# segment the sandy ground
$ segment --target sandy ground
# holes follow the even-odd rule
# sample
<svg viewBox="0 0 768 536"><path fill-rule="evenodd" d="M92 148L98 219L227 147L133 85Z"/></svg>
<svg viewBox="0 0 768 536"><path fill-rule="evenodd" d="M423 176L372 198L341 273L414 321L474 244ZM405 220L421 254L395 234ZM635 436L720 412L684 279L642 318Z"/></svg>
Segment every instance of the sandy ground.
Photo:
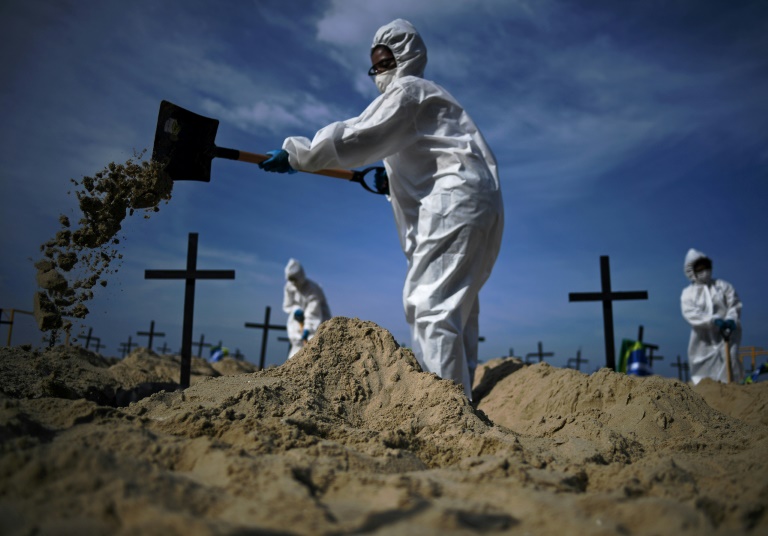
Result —
<svg viewBox="0 0 768 536"><path fill-rule="evenodd" d="M192 387L178 391L179 359L138 349L123 360L110 360L77 347L43 351L20 347L0 349L0 534L265 534L419 534L627 534L768 534L768 382L745 386L704 382L695 387L665 377L634 378L604 370L590 375L542 364L525 365L515 358L490 361L478 370L473 406L456 385L420 370L410 351L399 347L389 333L373 323L339 317L325 323L311 343L285 365L256 373L250 364L229 359L213 365L193 358Z"/></svg>

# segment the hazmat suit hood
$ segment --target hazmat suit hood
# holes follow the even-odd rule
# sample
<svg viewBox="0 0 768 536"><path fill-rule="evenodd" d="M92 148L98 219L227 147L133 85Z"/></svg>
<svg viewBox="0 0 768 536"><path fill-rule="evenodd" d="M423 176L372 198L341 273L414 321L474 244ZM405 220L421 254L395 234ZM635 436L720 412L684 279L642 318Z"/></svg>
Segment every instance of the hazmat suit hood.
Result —
<svg viewBox="0 0 768 536"><path fill-rule="evenodd" d="M301 287L304 282L306 278L304 270L301 264L295 259L291 258L285 268L285 276L286 280L292 277L296 279L295 283L297 287Z"/></svg>
<svg viewBox="0 0 768 536"><path fill-rule="evenodd" d="M423 77L424 72L427 62L427 49L420 35L411 23L403 19L397 19L379 28L376 33L371 48L371 52L376 46L383 45L390 49L397 63L396 72L396 78L407 76Z"/></svg>
<svg viewBox="0 0 768 536"><path fill-rule="evenodd" d="M692 248L687 252L685 259L684 266L684 272L687 278L692 282L697 282L694 272L693 267L696 262L701 259L706 259L711 261L707 255L702 252Z"/></svg>

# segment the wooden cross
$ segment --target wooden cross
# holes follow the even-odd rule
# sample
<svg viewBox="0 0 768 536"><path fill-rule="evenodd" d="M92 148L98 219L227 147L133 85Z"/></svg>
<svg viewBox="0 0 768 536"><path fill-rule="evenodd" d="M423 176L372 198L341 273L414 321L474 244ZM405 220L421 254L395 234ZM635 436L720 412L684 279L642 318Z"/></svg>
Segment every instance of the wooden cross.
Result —
<svg viewBox="0 0 768 536"><path fill-rule="evenodd" d="M12 332L14 321L15 313L20 313L29 315L33 316L35 314L33 312L11 308L10 311L9 320L2 320L2 315L3 309L0 309L0 325L5 324L9 326L8 330L7 345L9 348L11 345L12 336ZM69 344L69 332L67 332L67 337L66 341L67 347Z"/></svg>
<svg viewBox="0 0 768 536"><path fill-rule="evenodd" d="M150 324L150 330L147 332L137 332L137 335L142 336L148 336L148 350L152 350L153 343L153 339L155 336L160 337L164 337L165 333L154 332L155 322L153 319Z"/></svg>
<svg viewBox="0 0 768 536"><path fill-rule="evenodd" d="M259 370L263 370L265 364L266 350L268 337L268 333L270 329L287 331L286 326L272 325L269 324L271 309L268 305L265 312L265 319L262 324L245 322L245 328L258 328L263 330L259 368Z"/></svg>
<svg viewBox="0 0 768 536"><path fill-rule="evenodd" d="M244 359L244 355L240 352L239 348L236 348L235 352L233 356L234 358L238 360L242 360Z"/></svg>
<svg viewBox="0 0 768 536"><path fill-rule="evenodd" d="M678 376L680 381L688 381L683 379L688 376L687 373L689 370L689 366L688 362L682 362L680 356L678 354L676 363L670 363L670 366L678 368Z"/></svg>
<svg viewBox="0 0 768 536"><path fill-rule="evenodd" d="M205 339L204 334L201 334L201 337L199 342L192 343L192 346L197 346L198 348L198 352L197 357L202 357L202 351L203 347L211 347L211 343L205 343L204 341Z"/></svg>
<svg viewBox="0 0 768 536"><path fill-rule="evenodd" d="M12 325L13 322L12 319L6 320L2 320L3 309L1 307L0 309L0 325L5 324Z"/></svg>
<svg viewBox="0 0 768 536"><path fill-rule="evenodd" d="M768 356L768 352L760 347L750 346L745 347L739 347L739 357L743 363L746 357L751 357L751 369L746 372L750 372L749 373L753 372L757 369L756 362L756 358L759 356Z"/></svg>
<svg viewBox="0 0 768 536"><path fill-rule="evenodd" d="M648 295L647 291L629 291L613 292L611 288L609 256L600 256L601 292L581 293L569 293L569 301L602 301L603 309L604 332L606 352L606 367L615 371L615 346L614 335L612 302L618 300L627 300L648 299Z"/></svg>
<svg viewBox="0 0 768 536"><path fill-rule="evenodd" d="M189 233L188 240L187 265L185 270L145 270L145 279L185 279L184 315L183 320L180 384L183 390L190 386L191 367L191 357L192 335L194 308L195 280L200 279L235 279L235 270L197 270L198 233Z"/></svg>
<svg viewBox="0 0 768 536"><path fill-rule="evenodd" d="M538 345L538 352L530 353L526 354L525 360L526 364L529 364L529 357L539 357L538 363L542 362L544 357L551 357L555 354L551 352L543 352L542 344L539 340Z"/></svg>
<svg viewBox="0 0 768 536"><path fill-rule="evenodd" d="M106 345L102 345L100 341L100 338L94 337L92 337L92 340L95 341L94 347L94 351L98 353L101 348L106 348Z"/></svg>
<svg viewBox="0 0 768 536"><path fill-rule="evenodd" d="M133 343L130 335L127 343L120 343L120 348L122 352L122 357L125 358L125 357L131 350L133 346L137 346L139 345L137 343Z"/></svg>
<svg viewBox="0 0 768 536"><path fill-rule="evenodd" d="M659 349L659 346L652 344L643 342L644 327L640 324L638 332L638 342L642 343L644 348L648 349L648 355L649 365L653 368L653 360L662 360L665 358L662 356L654 356L653 353L654 351Z"/></svg>
<svg viewBox="0 0 768 536"><path fill-rule="evenodd" d="M645 344L644 342L644 347L648 349L648 355L647 355L649 362L650 366L653 367L653 361L655 360L659 361L664 360L664 356L656 356L652 353L659 348L657 345Z"/></svg>
<svg viewBox="0 0 768 536"><path fill-rule="evenodd" d="M165 343L164 341L163 346L160 350L161 354L165 354L167 352L168 348L166 341Z"/></svg>
<svg viewBox="0 0 768 536"><path fill-rule="evenodd" d="M92 335L93 328L89 328L87 335L80 334L78 337L85 337L85 344L84 348L88 350Z"/></svg>
<svg viewBox="0 0 768 536"><path fill-rule="evenodd" d="M581 350L579 349L575 358L568 358L566 368L572 368L572 364L575 364L575 369L580 372L580 363L588 363L588 359L581 359Z"/></svg>

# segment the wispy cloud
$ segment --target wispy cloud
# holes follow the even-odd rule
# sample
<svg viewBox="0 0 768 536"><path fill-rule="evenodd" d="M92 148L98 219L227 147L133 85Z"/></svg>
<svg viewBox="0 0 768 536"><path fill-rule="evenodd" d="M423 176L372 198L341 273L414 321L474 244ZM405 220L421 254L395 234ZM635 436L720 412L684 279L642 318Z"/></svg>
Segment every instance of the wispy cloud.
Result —
<svg viewBox="0 0 768 536"><path fill-rule="evenodd" d="M297 93L289 95L277 96L267 101L258 101L248 105L230 107L208 98L200 104L203 111L237 127L244 131L251 132L263 130L273 133L284 133L288 131L307 131L312 128L317 128L340 118L338 111L307 93Z"/></svg>

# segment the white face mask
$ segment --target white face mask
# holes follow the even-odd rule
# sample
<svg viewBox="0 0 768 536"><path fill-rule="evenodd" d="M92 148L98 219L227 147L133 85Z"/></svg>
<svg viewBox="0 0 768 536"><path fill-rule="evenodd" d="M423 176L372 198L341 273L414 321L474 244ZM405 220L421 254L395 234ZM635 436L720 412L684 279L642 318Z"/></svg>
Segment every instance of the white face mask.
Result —
<svg viewBox="0 0 768 536"><path fill-rule="evenodd" d="M712 273L712 269L706 269L697 272L696 271L694 275L696 282L701 283L707 283L711 281Z"/></svg>
<svg viewBox="0 0 768 536"><path fill-rule="evenodd" d="M396 69L391 69L375 76L375 83L380 92L384 93L386 89L391 83L395 79Z"/></svg>

